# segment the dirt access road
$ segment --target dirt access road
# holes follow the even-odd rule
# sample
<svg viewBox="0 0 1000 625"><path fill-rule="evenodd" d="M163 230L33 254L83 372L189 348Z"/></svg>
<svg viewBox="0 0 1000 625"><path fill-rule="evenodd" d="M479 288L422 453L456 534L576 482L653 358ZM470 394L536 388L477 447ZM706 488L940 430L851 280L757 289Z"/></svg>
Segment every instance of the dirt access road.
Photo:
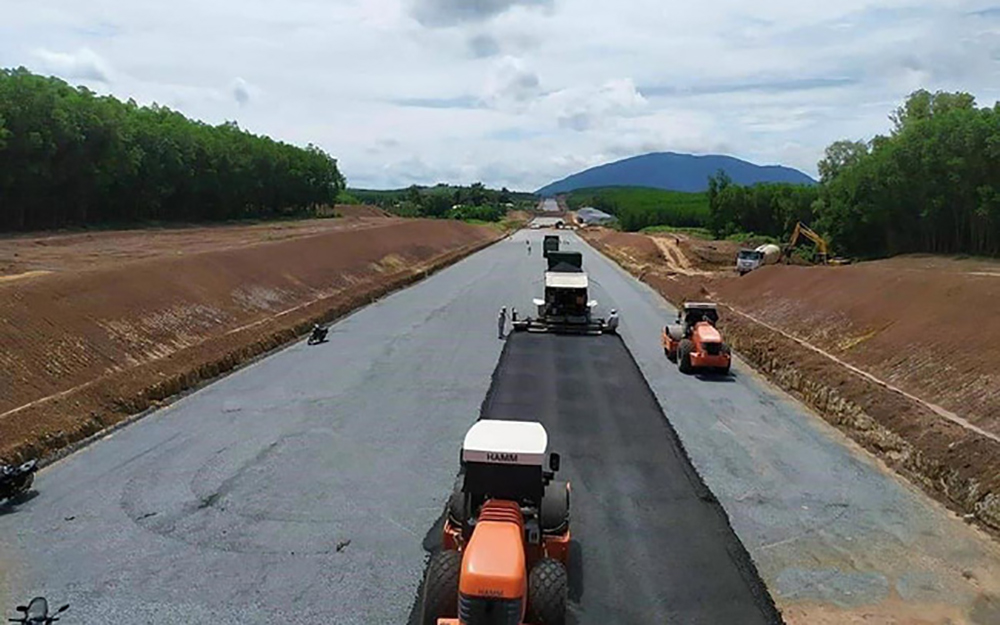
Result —
<svg viewBox="0 0 1000 625"><path fill-rule="evenodd" d="M477 417L504 344L495 335L495 314L502 304L526 310L542 286L542 260L524 253L526 236L539 251L543 232L523 232L338 322L324 346L294 345L187 397L40 472L36 497L0 515L0 601L4 606L37 593L72 602L74 622L247 623L295 620L344 623L406 623L426 560L425 543L437 540L436 528L457 469L457 451L466 430ZM567 233L569 249L582 249L602 310L620 309L623 339L695 467L721 505L788 623L996 623L995 597L1000 591L1000 556L995 545L894 476L811 413L738 363L731 379L683 377L664 358L658 342L660 327L673 311L661 297ZM580 478L595 480L573 501L576 509L602 510L582 497L629 491L631 458L620 457L611 471ZM712 572L690 568L680 552L659 554L712 591ZM582 605L613 593L596 573L585 578ZM595 550L615 538L642 542L640 532L596 539ZM586 449L566 459L568 466L586 467ZM639 432L653 445L656 425L647 421ZM705 623L694 614L674 622Z"/></svg>

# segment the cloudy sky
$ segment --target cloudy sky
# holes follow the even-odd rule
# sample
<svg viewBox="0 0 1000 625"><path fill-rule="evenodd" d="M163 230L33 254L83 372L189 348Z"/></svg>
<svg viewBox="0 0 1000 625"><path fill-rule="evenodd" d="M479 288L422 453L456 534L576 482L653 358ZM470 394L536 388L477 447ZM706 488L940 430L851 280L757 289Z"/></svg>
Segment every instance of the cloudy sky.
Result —
<svg viewBox="0 0 1000 625"><path fill-rule="evenodd" d="M839 138L867 138L888 128L887 114L916 88L971 91L985 105L1000 99L1000 4L995 0L697 0L170 0L0 0L0 67L21 66L142 103L158 102L212 123L235 119L246 129L298 144L316 143L338 158L352 187L392 187L420 183L476 181L528 190L591 165L651 151L725 153L763 164L783 163L813 174L824 146Z"/></svg>

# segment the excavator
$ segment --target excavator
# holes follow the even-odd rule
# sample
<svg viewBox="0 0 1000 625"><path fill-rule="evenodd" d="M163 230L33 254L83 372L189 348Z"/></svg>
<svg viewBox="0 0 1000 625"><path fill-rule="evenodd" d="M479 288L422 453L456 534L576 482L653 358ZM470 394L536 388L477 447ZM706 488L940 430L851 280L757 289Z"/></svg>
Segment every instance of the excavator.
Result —
<svg viewBox="0 0 1000 625"><path fill-rule="evenodd" d="M797 222L789 242L783 249L783 257L787 260L793 252L801 237L805 237L814 243L817 249L816 257L819 264L828 264L829 260L829 253L827 241L810 228L801 222Z"/></svg>

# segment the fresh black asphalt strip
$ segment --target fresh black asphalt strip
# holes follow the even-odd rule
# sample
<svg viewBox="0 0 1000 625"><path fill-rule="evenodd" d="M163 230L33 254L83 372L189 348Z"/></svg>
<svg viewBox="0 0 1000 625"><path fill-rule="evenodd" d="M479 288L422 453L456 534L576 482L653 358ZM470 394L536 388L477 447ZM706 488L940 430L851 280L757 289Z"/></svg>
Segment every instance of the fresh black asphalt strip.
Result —
<svg viewBox="0 0 1000 625"><path fill-rule="evenodd" d="M561 478L571 481L574 546L570 569L571 587L570 622L581 625L670 623L675 624L750 625L782 622L744 547L731 528L724 511L693 468L679 440L624 343L616 336L587 337L540 334L515 334L509 337L482 408L481 418L541 421L549 433L549 449L562 454ZM431 530L425 545L428 549L440 548L440 524Z"/></svg>

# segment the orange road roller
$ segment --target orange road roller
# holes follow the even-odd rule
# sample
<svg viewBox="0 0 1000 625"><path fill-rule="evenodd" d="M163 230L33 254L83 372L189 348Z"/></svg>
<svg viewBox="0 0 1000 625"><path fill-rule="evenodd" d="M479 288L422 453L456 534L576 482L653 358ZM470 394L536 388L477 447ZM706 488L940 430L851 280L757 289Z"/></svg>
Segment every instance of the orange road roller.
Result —
<svg viewBox="0 0 1000 625"><path fill-rule="evenodd" d="M569 514L570 484L554 479L560 464L559 454L547 454L547 432L539 422L480 420L466 433L461 453L461 469L447 508L441 551L432 556L425 576L421 605L421 625L564 625L568 596L568 564L570 541Z"/></svg>
<svg viewBox="0 0 1000 625"><path fill-rule="evenodd" d="M661 338L664 351L668 359L678 364L679 370L683 373L692 373L698 370L709 370L724 374L730 373L732 357L730 348L724 341L721 333L716 326L719 320L717 305L713 303L685 303L678 313L677 323L664 326Z"/></svg>

